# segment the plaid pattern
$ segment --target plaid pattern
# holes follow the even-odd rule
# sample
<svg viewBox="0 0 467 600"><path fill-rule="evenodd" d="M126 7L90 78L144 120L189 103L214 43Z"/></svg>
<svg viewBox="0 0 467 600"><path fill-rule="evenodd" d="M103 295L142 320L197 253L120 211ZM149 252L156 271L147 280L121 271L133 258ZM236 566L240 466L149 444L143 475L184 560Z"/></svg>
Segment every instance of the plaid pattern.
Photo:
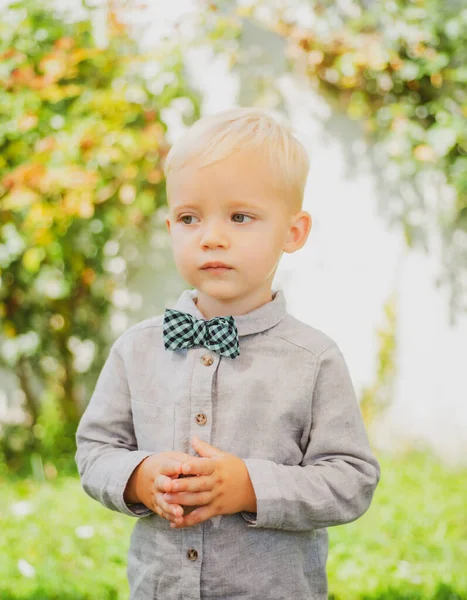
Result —
<svg viewBox="0 0 467 600"><path fill-rule="evenodd" d="M173 309L166 309L164 314L163 329L164 347L169 350L174 350L188 348L196 345L200 345L227 357L234 358L240 354L239 347L238 331L233 316L221 317L215 317L209 320L197 319L190 314Z"/></svg>

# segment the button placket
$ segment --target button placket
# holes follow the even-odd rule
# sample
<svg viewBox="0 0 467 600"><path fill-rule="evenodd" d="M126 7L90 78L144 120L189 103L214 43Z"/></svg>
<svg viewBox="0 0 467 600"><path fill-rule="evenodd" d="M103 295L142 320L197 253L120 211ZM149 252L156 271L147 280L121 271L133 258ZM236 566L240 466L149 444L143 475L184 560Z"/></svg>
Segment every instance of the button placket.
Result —
<svg viewBox="0 0 467 600"><path fill-rule="evenodd" d="M180 530L182 534L182 547L185 548L185 557L182 562L181 569L181 580L182 598L188 600L201 600L200 587L200 574L202 562L203 524L202 523L188 528L184 528Z"/></svg>
<svg viewBox="0 0 467 600"><path fill-rule="evenodd" d="M211 444L212 424L212 398L213 380L221 357L205 348L201 348L192 351L196 353L193 365L193 373L190 390L190 423L188 431L188 454L197 456L192 444L194 435ZM203 556L203 533L205 526L205 521L196 525L181 529L183 551L185 556L182 566L181 578L183 583L183 600L200 600L200 572Z"/></svg>
<svg viewBox="0 0 467 600"><path fill-rule="evenodd" d="M194 455L196 454L191 444L192 436L197 435L207 443L211 443L212 409L212 386L214 377L219 363L220 357L214 353L209 352L206 348L201 348L194 364L194 371L190 393L190 409L191 414L190 419L191 423L189 431L189 453Z"/></svg>

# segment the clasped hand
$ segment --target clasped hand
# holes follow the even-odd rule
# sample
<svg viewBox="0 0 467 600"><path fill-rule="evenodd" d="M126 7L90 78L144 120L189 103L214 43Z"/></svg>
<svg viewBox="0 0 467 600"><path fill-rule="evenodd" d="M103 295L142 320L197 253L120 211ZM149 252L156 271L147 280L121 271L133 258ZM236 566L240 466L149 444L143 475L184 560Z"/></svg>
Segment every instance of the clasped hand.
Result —
<svg viewBox="0 0 467 600"><path fill-rule="evenodd" d="M239 457L222 451L216 448L194 436L192 442L193 447L200 457L191 457L185 462L174 461L174 472L172 476L160 474L158 478L159 489L163 489L162 499L172 510L164 511L161 516L170 519L172 528L180 528L195 525L216 515L231 514L242 511L256 512L256 498L246 465ZM184 514L183 506L196 507L188 514ZM179 478L180 474L192 476Z"/></svg>

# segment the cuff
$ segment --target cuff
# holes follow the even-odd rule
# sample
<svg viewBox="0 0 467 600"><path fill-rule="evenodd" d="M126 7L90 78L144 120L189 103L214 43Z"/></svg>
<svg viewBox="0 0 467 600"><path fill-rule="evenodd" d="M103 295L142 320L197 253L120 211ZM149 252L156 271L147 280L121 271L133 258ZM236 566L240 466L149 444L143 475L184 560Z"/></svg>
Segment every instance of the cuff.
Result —
<svg viewBox="0 0 467 600"><path fill-rule="evenodd" d="M142 503L136 503L134 504L126 504L126 506L133 514L133 516L148 516L154 512L152 511L146 507L147 506Z"/></svg>
<svg viewBox="0 0 467 600"><path fill-rule="evenodd" d="M124 499L124 492L129 479L135 468L146 458L155 453L144 451L132 451L124 454L125 459L121 461L119 468L113 478L109 483L109 493L112 502L117 510L127 515L135 517L142 517L151 515L155 513L141 503L131 504L127 504Z"/></svg>
<svg viewBox="0 0 467 600"><path fill-rule="evenodd" d="M257 513L244 511L241 511L241 515L249 524L256 525L257 523Z"/></svg>
<svg viewBox="0 0 467 600"><path fill-rule="evenodd" d="M242 459L246 465L255 492L256 498L257 512L253 513L244 511L241 513L243 518L249 523L248 527L257 527L280 528L282 521L282 506L280 490L276 483L274 468L278 466L274 462L264 459Z"/></svg>

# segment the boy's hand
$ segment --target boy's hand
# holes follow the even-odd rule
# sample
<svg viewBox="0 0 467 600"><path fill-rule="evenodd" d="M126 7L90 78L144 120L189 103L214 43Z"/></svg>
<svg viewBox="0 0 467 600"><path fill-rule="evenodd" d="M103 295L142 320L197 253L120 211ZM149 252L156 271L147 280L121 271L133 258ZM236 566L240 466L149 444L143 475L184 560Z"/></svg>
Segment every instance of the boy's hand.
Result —
<svg viewBox="0 0 467 600"><path fill-rule="evenodd" d="M194 457L183 452L167 451L148 456L134 470L129 480L123 497L127 503L134 502L140 502L163 518L172 521L178 516L182 516L185 512L179 504L168 504L164 497L164 492L170 490L172 480L178 478L182 471L182 465Z"/></svg>
<svg viewBox="0 0 467 600"><path fill-rule="evenodd" d="M170 481L170 493L163 494L163 499L170 506L198 506L190 514L178 517L173 520L170 526L179 528L195 525L216 515L231 514L242 511L256 512L256 496L244 461L232 454L226 453L216 448L194 436L192 442L193 447L200 457L192 457L182 465L182 473L195 476Z"/></svg>

